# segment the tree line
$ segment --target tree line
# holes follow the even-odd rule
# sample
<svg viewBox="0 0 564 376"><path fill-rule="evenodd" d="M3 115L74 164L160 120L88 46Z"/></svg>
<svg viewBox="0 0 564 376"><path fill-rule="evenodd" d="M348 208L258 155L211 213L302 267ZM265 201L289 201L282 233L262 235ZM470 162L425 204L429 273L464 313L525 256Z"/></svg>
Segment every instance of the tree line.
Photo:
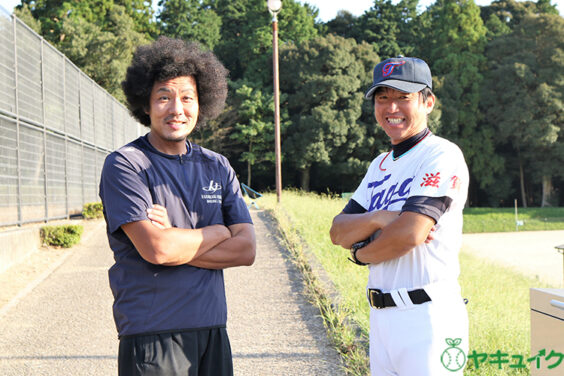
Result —
<svg viewBox="0 0 564 376"><path fill-rule="evenodd" d="M363 93L371 84L373 67L381 60L399 55L419 57L429 62L434 78L434 91L439 101L429 120L430 130L457 143L464 152L471 174L469 201L471 206L510 206L517 197L521 206L555 206L564 204L564 20L549 0L528 1L498 0L480 8L471 0L438 0L423 11L418 11L418 0L374 0L373 6L357 17L343 10L328 22L319 22L317 8L292 0L284 0L279 22L283 186L322 192L340 193L354 190L372 159L389 148L389 140L374 120L372 104L363 99ZM229 157L242 182L258 190L274 187L274 112L272 78L272 26L265 0L160 0L156 15L149 0L22 0L15 13L119 100L125 100L120 85L135 48L162 35L198 42L216 53L230 72L230 93L224 114L194 132L195 141Z"/></svg>

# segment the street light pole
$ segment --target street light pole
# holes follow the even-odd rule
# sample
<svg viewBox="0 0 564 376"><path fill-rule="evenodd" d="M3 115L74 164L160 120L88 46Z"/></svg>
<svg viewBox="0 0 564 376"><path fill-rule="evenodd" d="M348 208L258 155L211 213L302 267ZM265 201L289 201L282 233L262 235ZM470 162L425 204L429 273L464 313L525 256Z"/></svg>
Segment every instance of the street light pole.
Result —
<svg viewBox="0 0 564 376"><path fill-rule="evenodd" d="M282 184L281 167L281 158L280 113L279 86L278 38L278 28L277 15L280 11L282 6L282 0L267 0L267 5L269 10L273 17L272 23L273 27L273 71L274 101L275 109L274 113L275 121L275 174L276 186L277 202L280 203L281 199Z"/></svg>

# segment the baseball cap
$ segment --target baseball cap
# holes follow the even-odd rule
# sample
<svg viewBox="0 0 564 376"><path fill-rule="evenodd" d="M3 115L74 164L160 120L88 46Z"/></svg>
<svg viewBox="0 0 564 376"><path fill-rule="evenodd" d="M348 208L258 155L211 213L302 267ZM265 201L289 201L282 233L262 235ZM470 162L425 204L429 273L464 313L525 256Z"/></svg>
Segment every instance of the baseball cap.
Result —
<svg viewBox="0 0 564 376"><path fill-rule="evenodd" d="M379 87L389 87L403 92L410 93L418 92L427 87L432 88L432 78L430 69L426 62L418 58L398 56L398 57L387 59L377 64L373 73L373 84L368 90L365 95L365 99L371 99L375 90Z"/></svg>

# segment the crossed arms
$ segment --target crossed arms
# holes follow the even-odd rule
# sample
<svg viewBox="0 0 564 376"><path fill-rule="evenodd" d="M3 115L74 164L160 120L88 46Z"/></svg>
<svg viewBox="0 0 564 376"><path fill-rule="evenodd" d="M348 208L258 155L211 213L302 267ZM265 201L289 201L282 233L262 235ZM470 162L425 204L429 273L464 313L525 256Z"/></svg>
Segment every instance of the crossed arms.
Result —
<svg viewBox="0 0 564 376"><path fill-rule="evenodd" d="M156 204L148 213L149 220L143 220L122 225L123 230L132 242L142 258L151 263L160 265L173 266L185 264L210 269L221 269L238 266L250 265L254 262L256 249L255 233L253 225L248 223L235 224L230 226L216 225L207 226L199 229L184 229L171 227L165 208Z"/></svg>
<svg viewBox="0 0 564 376"><path fill-rule="evenodd" d="M402 213L382 210L382 211L367 212L360 214L347 214L342 212L334 218L330 232L331 239L334 244L349 249L354 243L367 239L377 230L381 230L379 236L366 246L358 250L356 254L358 261L374 264L401 257L417 246L433 239L431 232L435 223L433 219L425 215L407 211Z"/></svg>

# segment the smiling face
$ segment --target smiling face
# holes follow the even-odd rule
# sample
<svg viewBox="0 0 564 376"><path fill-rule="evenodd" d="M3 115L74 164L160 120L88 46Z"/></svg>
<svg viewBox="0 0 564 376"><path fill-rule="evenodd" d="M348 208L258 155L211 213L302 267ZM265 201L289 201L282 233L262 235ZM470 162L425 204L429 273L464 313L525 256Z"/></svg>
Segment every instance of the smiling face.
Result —
<svg viewBox="0 0 564 376"><path fill-rule="evenodd" d="M418 92L412 93L407 93L385 87L383 87L375 92L374 97L374 114L377 121L390 138L393 146L415 135L423 130L427 127L427 115L432 111L435 101L435 97L430 94L424 103L422 95Z"/></svg>
<svg viewBox="0 0 564 376"><path fill-rule="evenodd" d="M182 76L164 81L155 82L152 89L149 102L149 110L145 112L149 115L151 121L149 137L149 142L158 150L166 154L182 154L186 153L186 138L194 129L198 120L199 108L197 85L196 81L193 76Z"/></svg>

